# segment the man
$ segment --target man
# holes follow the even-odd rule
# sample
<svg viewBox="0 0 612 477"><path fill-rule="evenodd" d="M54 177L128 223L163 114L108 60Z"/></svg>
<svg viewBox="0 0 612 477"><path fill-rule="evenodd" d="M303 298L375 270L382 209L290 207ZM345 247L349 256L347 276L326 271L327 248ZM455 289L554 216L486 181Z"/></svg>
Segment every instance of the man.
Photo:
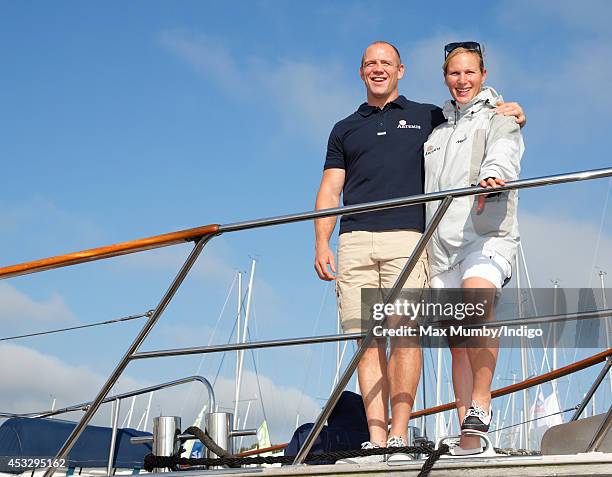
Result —
<svg viewBox="0 0 612 477"><path fill-rule="evenodd" d="M398 94L398 81L403 77L405 69L397 49L387 42L377 41L368 46L363 55L359 73L367 90L367 101L354 113L337 123L330 134L324 171L315 206L316 210L339 207L341 193L346 205L413 195L423 193L423 145L433 128L445 121L440 108L410 101ZM336 223L335 216L315 221L316 248L315 269L322 280L337 280L336 287L342 326L345 333L361 331L361 288L391 288L419 239L424 228L424 210L421 205L345 216L341 220L338 253L338 275L329 241ZM385 340L378 340L366 350L358 366L358 380L367 415L370 441L363 443L362 448L406 445L408 423L415 398L421 366L421 350L408 338L394 338L388 363ZM426 257L422 256L406 283L404 288L424 288L428 283ZM524 124L523 112L517 104L508 103L497 109L499 114L515 115ZM382 455L346 460L350 462L382 462ZM392 426L387 433L389 397L391 402ZM407 458L396 455L393 459Z"/></svg>

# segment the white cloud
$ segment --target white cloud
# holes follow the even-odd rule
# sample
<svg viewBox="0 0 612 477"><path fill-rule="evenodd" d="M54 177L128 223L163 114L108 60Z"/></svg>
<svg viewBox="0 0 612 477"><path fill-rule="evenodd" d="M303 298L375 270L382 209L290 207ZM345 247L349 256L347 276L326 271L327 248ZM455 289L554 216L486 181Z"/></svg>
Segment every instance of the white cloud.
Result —
<svg viewBox="0 0 612 477"><path fill-rule="evenodd" d="M177 272L194 246L194 243L184 246L176 245L134 254L128 255L115 261L117 267L141 271L158 271ZM215 238L205 246L190 272L189 277L196 277L200 279L208 279L217 282L225 282L230 283L237 270L230 265L228 256L229 251L220 238Z"/></svg>
<svg viewBox="0 0 612 477"><path fill-rule="evenodd" d="M73 323L78 321L76 317L66 304L64 298L59 295L54 293L46 299L38 300L34 300L8 283L4 282L0 282L0 323L2 324L4 332L15 329L18 324L22 329L24 324L39 326L44 324Z"/></svg>
<svg viewBox="0 0 612 477"><path fill-rule="evenodd" d="M317 4L312 4L313 13L320 16L321 21L328 21L329 18L333 18L334 34L349 40L354 41L358 33L365 31L375 31L380 29L380 25L385 21L382 15L375 14L371 4L367 2L352 1L339 3L335 2L330 2L321 7L317 8ZM354 64L358 64L357 57Z"/></svg>
<svg viewBox="0 0 612 477"><path fill-rule="evenodd" d="M499 22L514 29L516 35L522 36L533 46L527 51L513 50L513 59L510 55L503 57L503 73L500 77L504 82L517 90L518 101L522 100L526 107L529 123L526 133L541 144L555 146L560 144L571 146L582 143L591 146L594 138L607 132L607 122L596 119L606 117L612 104L612 97L606 93L612 70L612 65L606 59L612 57L612 45L608 39L610 34L609 19L612 14L612 3L605 1L590 1L587 8L578 2L532 2L521 0L516 2L502 4L498 11ZM541 30L542 25L554 26L554 31L536 36L532 32ZM575 161L575 157L567 157L566 162ZM596 162L599 158L590 158Z"/></svg>
<svg viewBox="0 0 612 477"><path fill-rule="evenodd" d="M159 40L161 45L190 64L197 72L230 96L262 103L269 107L276 108L283 119L283 126L286 130L309 135L318 142L326 138L332 125L339 118L352 112L362 97L353 80L341 67L333 63L324 61L315 63L282 59L271 60L262 57L239 61L230 49L220 40L206 35L180 30L162 32ZM356 71L351 73L356 77Z"/></svg>
<svg viewBox="0 0 612 477"><path fill-rule="evenodd" d="M444 56L443 47L447 43L465 38L481 38L481 34L474 30L461 31L457 30L444 30L428 38L409 44L402 44L400 48L406 68L406 73L400 85L407 97L418 101L436 104L441 106L450 96L444 81L442 70ZM488 41L481 43L485 49L485 65L489 72L487 83L495 88L509 101L516 101L521 102L521 98L515 98L516 84L526 84L523 80L526 75L524 67L519 60L509 53L505 45Z"/></svg>
<svg viewBox="0 0 612 477"><path fill-rule="evenodd" d="M188 276L188 280L192 278L205 281L211 284L229 288L239 270L243 270L243 293L245 293L249 282L250 263L240 260L231 260L232 250L221 236L213 240L204 250ZM260 326L266 326L272 323L276 324L286 316L286 310L291 308L290 304L278 293L277 288L267 280L260 270L256 268L253 290L253 302L257 309L257 317ZM117 260L117 267L131 269L138 271L164 271L170 273L176 272L186 258L188 251L183 247L174 246L137 254L126 256L122 259ZM193 336L188 325L175 325L161 324L160 330L166 338L178 346L194 345ZM233 293L228 302L228 310L234 310L236 305ZM205 336L213 329L209 328L200 330L200 334ZM213 311L211 317L216 316L217 311ZM223 296L230 290L224 289ZM256 334L252 329L251 336Z"/></svg>
<svg viewBox="0 0 612 477"><path fill-rule="evenodd" d="M103 378L90 370L86 367L70 365L53 356L47 355L33 349L19 345L3 344L0 347L0 362L5 363L0 369L0 380L3 384L3 391L0 397L0 409L5 412L31 412L49 409L53 398L57 399L57 408L90 400L101 387ZM132 380L126 379L123 384L130 388L136 383Z"/></svg>
<svg viewBox="0 0 612 477"><path fill-rule="evenodd" d="M202 34L195 34L182 30L163 32L160 36L159 40L162 45L186 61L200 74L209 78L229 94L236 92L244 92L251 87L243 78L239 66L226 46L216 39Z"/></svg>
<svg viewBox="0 0 612 477"><path fill-rule="evenodd" d="M400 89L410 100L441 105L449 97L448 90L445 85L441 69L443 61L443 45L462 36L449 32L444 32L414 43L398 45L406 68L404 77L400 83Z"/></svg>
<svg viewBox="0 0 612 477"><path fill-rule="evenodd" d="M467 38L480 39L485 46L485 62L489 73L487 84L496 88L506 100L520 102L529 117L529 125L525 132L531 141L554 146L560 143L572 145L591 140L598 134L604 134L607 127L605 121L597 121L592 118L605 117L612 106L612 96L606 94L609 79L612 75L612 64L601 59L612 57L612 44L597 37L610 29L596 20L588 35L582 35L570 42L559 43L555 51L542 51L545 40L535 37L532 51L520 51L508 42L492 41L477 30L442 30L417 42L399 44L406 67L405 77L400 83L400 91L411 99L440 105L450 97L444 84L441 69L443 61L443 45L450 41ZM517 7L514 3L506 9L500 9L501 23L538 24L538 15L553 15L586 28L591 17L595 16L592 11L580 13L574 10L585 10L574 4L536 6L529 2L523 2ZM609 18L612 4L599 2L595 11L600 11L600 18ZM575 157L567 157L566 162L575 161Z"/></svg>
<svg viewBox="0 0 612 477"><path fill-rule="evenodd" d="M56 408L90 400L96 395L106 378L85 367L69 364L57 358L23 346L8 344L0 344L0 362L13 364L0 367L0 382L4 383L0 399L0 411L20 413L48 410L53 399L57 400ZM315 419L320 407L315 400L303 394L297 389L276 384L271 378L261 375L259 379L272 439L279 443L291 436L298 412L302 422ZM191 389L182 386L155 393L152 403L150 417L157 415L182 415L182 428L190 426L204 402L206 394L200 384L195 383ZM234 391L234 379L220 377L216 383L215 390L218 405L222 408L233 409ZM256 376L253 372L244 370L241 392L241 400L251 399L260 395ZM111 393L122 392L148 386L155 383L135 379L125 374ZM247 427L257 427L263 419L260 402L252 402ZM104 405L94 417L93 424L108 426L111 406ZM145 410L148 399L147 395L138 397L132 422L134 427ZM120 423L124 420L129 408L129 401L123 401L121 408ZM62 416L69 419L78 419L83 413L75 413ZM240 412L244 418L247 404L243 402Z"/></svg>
<svg viewBox="0 0 612 477"><path fill-rule="evenodd" d="M40 254L46 249L51 253L57 254L58 247L71 247L76 244L99 242L102 234L100 229L89 217L85 217L71 211L61 209L53 202L41 197L34 197L20 202L0 202L0 214L3 218L0 224L0 230L5 242L5 246L0 253L0 259L7 264L16 260L24 261L41 258ZM16 252L30 254L25 256L18 256ZM17 241L15 246L10 242L14 237Z"/></svg>
<svg viewBox="0 0 612 477"><path fill-rule="evenodd" d="M559 279L562 287L569 288L598 287L595 267L599 267L612 276L612 237L604 233L600 238L598 226L574 219L522 212L519 221L522 243L534 287L548 288L552 286L551 280ZM600 245L596 251L596 243Z"/></svg>
<svg viewBox="0 0 612 477"><path fill-rule="evenodd" d="M276 384L272 379L266 376L259 375L262 396L268 420L268 425L274 441L279 442L280 437L288 439L294 429L297 415L299 414L301 423L314 421L320 410L320 406L315 400L308 396L303 396L302 392L297 389ZM217 382L216 391L219 404L224 407L233 408L235 380L224 378ZM252 398L259 397L259 392L256 375L249 371L244 373L241 389L241 401ZM254 401L251 405L247 427L257 427L263 419L263 415L260 402ZM240 405L240 415L244 417L248 404L245 402Z"/></svg>

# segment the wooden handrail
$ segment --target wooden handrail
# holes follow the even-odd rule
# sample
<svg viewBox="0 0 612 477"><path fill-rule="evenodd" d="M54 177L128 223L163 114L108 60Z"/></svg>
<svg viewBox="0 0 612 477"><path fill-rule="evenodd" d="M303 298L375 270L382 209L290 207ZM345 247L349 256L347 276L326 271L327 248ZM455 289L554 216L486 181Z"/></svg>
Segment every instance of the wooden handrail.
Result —
<svg viewBox="0 0 612 477"><path fill-rule="evenodd" d="M499 397L553 380L581 370L599 363L605 360L612 355L612 348L597 354L550 372L492 391L492 398ZM412 413L411 419L433 414L453 409L456 407L455 402L429 408Z"/></svg>
<svg viewBox="0 0 612 477"><path fill-rule="evenodd" d="M57 256L0 268L0 279L7 278L88 262L168 246L197 239L204 236L218 233L219 224L212 224L204 226L168 233L151 237L129 241L107 246Z"/></svg>
<svg viewBox="0 0 612 477"><path fill-rule="evenodd" d="M283 449L287 447L288 443L283 443L285 444L280 444L271 446L266 448L256 449L249 450L241 453L237 454L237 457L245 457L249 456L256 455L267 452L272 452Z"/></svg>
<svg viewBox="0 0 612 477"><path fill-rule="evenodd" d="M499 397L537 385L581 370L599 363L605 360L612 355L612 348L574 363L533 378L495 390L491 393L493 398ZM449 403L441 405L414 412L411 416L411 419L449 410L455 408L455 403ZM239 454L240 457L254 455L266 452L279 450L287 447L288 443L284 443L261 449L256 449Z"/></svg>

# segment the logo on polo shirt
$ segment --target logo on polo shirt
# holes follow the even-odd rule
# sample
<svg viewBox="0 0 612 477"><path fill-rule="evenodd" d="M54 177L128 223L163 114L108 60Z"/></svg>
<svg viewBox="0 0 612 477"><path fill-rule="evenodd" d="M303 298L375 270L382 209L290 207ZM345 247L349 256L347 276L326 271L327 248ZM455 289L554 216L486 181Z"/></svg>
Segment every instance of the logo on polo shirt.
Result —
<svg viewBox="0 0 612 477"><path fill-rule="evenodd" d="M408 124L406 120L402 119L400 119L397 128L406 129L421 129L421 125L415 124Z"/></svg>

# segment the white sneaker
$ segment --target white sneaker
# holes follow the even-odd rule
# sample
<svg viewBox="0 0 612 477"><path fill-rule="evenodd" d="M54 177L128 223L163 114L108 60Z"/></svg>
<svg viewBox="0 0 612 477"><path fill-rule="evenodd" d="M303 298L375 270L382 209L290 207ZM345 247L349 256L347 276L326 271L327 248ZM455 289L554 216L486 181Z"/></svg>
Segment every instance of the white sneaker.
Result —
<svg viewBox="0 0 612 477"><path fill-rule="evenodd" d="M413 460L414 460L412 456L406 453L396 453L392 454L387 454L387 465L401 465ZM391 436L387 442L387 447L405 447L406 444L402 437L396 436Z"/></svg>
<svg viewBox="0 0 612 477"><path fill-rule="evenodd" d="M384 455L372 455L370 456L354 457L337 460L335 464L373 464L380 463L384 462ZM361 444L361 450L381 448L380 446L369 441L367 441Z"/></svg>

